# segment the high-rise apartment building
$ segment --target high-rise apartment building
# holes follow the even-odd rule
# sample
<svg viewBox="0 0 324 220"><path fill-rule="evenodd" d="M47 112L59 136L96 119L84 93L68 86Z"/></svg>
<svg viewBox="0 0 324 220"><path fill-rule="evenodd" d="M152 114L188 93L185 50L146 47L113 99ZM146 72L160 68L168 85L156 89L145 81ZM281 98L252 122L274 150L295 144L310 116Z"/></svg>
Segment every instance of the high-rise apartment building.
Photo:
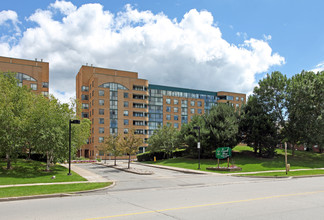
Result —
<svg viewBox="0 0 324 220"><path fill-rule="evenodd" d="M82 149L79 155L89 158L103 157L103 152L98 151L97 146L104 142L104 137L110 135L114 135L118 133L127 133L134 129L135 133L141 136L145 141L148 137L147 131L148 121L148 81L143 79L138 79L138 73L134 72L100 68L89 66L82 66L76 78L76 91L77 99L81 101L82 111L81 113L83 118L88 118L92 121L91 130L91 136L88 142Z"/></svg>
<svg viewBox="0 0 324 220"><path fill-rule="evenodd" d="M31 89L34 93L38 94L42 94L47 97L49 93L49 63L42 60L39 61L35 60L36 61L20 59L5 57L0 57L0 72L12 72L16 73L16 77L20 86L24 85Z"/></svg>
<svg viewBox="0 0 324 220"><path fill-rule="evenodd" d="M103 153L96 148L103 142L105 136L112 135L119 133L127 133L132 129L145 140L151 135L158 126L167 125L180 129L182 124L190 122L193 116L203 114L218 103L228 102L237 108L246 102L246 95L241 93L221 92L215 92L149 84L147 80L138 78L138 73L134 72L125 71L101 68L90 66L82 66L76 78L76 89L77 99L81 101L82 109L81 114L83 118L88 118L92 121L91 134L88 144L84 145L79 155L89 158L103 158ZM140 150L144 150L147 145L144 143Z"/></svg>

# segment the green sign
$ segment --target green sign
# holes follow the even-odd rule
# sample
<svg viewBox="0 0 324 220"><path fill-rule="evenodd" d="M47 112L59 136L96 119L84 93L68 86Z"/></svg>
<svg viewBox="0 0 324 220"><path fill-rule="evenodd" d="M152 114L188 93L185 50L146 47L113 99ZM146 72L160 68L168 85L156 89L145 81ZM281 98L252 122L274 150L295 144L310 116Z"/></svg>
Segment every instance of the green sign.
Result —
<svg viewBox="0 0 324 220"><path fill-rule="evenodd" d="M225 159L232 156L232 149L229 147L220 147L216 149L216 158L219 159Z"/></svg>

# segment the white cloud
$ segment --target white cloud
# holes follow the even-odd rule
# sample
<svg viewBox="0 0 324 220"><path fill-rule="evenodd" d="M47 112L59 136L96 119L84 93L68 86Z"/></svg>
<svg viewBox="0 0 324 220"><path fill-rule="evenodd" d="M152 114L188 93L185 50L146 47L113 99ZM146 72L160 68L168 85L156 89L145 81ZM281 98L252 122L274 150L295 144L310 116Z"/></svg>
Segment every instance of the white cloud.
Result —
<svg viewBox="0 0 324 220"><path fill-rule="evenodd" d="M71 13L76 11L77 7L70 2L56 0L55 3L51 3L50 6L51 8L59 10L62 14L67 15L71 14Z"/></svg>
<svg viewBox="0 0 324 220"><path fill-rule="evenodd" d="M18 26L19 22L20 23L18 19L18 16L16 12L11 10L2 10L4 11L0 11L0 25L5 25L9 20L14 25L16 32L20 32L20 30Z"/></svg>
<svg viewBox="0 0 324 220"><path fill-rule="evenodd" d="M59 91L64 91L66 95L73 95L75 91L75 77L81 65L87 63L102 67L134 71L139 72L139 77L148 79L149 83L215 91L223 90L228 91L250 93L255 85L255 75L267 71L272 65L280 65L284 63L284 58L273 52L267 41L255 39L246 39L243 45L234 45L227 42L222 36L221 30L216 25L211 12L193 9L186 13L179 22L175 19L170 19L164 13L154 14L150 11L140 11L127 4L124 10L114 14L108 11L104 11L102 4L85 4L77 9L71 2L57 1L46 10L38 10L29 17L28 21L34 22L38 25L27 29L17 44L10 46L5 42L0 43L0 48L4 49L3 53L15 57L22 57L27 59L42 58L50 63L50 91L56 95L62 100L65 96ZM59 20L53 19L53 13L58 9L65 15Z"/></svg>
<svg viewBox="0 0 324 220"><path fill-rule="evenodd" d="M310 71L312 71L316 73L319 72L324 71L324 61L322 62L317 65L316 66L315 68Z"/></svg>

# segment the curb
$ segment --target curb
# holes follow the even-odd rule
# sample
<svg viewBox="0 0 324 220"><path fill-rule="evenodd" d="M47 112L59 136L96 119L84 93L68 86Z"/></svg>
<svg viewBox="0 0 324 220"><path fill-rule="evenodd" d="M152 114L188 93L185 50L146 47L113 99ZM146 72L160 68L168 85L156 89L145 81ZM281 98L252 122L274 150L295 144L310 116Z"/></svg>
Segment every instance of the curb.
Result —
<svg viewBox="0 0 324 220"><path fill-rule="evenodd" d="M95 163L98 165L102 165L103 166L112 168L126 172L135 174L140 175L151 175L155 173L152 172L139 172L132 170L130 170L126 168L122 168L115 166L111 165L107 165L99 163Z"/></svg>
<svg viewBox="0 0 324 220"><path fill-rule="evenodd" d="M288 179L307 178L318 177L323 177L324 175L324 174L314 175L309 175L293 176L240 176L239 174L237 175L232 175L230 176L239 177L256 178L267 178Z"/></svg>
<svg viewBox="0 0 324 220"><path fill-rule="evenodd" d="M67 193L59 193L51 194L33 195L28 196L12 197L8 197L0 198L0 202L16 201L25 200L35 199L48 198L54 198L61 197L74 196L78 194L93 192L107 189L115 186L116 185L115 181L109 181L107 182L112 182L112 184L108 186L101 188L93 189L91 190L79 191ZM93 182L87 182L90 183L95 183Z"/></svg>
<svg viewBox="0 0 324 220"><path fill-rule="evenodd" d="M181 169L168 166L164 166L151 164L145 164L137 162L134 162L139 165L146 166L150 167L163 169L176 171L179 172L191 174L198 174L202 175L207 174L212 174L214 173L202 171L198 171L187 169L181 168Z"/></svg>

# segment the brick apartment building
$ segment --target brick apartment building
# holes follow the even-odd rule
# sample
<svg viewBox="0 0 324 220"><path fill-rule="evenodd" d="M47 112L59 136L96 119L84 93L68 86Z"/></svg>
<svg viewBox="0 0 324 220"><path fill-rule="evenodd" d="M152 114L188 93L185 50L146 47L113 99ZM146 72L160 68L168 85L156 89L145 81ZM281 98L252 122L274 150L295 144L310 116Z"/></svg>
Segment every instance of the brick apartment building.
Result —
<svg viewBox="0 0 324 220"><path fill-rule="evenodd" d="M104 158L102 153L95 147L104 142L104 136L113 135L119 133L127 133L132 129L146 141L158 126L167 125L180 129L182 124L190 122L194 114L203 114L217 103L224 103L228 102L237 108L246 102L246 95L241 93L221 92L214 92L173 87L149 84L147 80L138 78L138 73L133 72L87 66L82 66L79 71L76 78L76 95L82 106L82 110L81 114L83 118L88 118L92 121L91 132L91 136L88 142L78 154L87 158ZM139 150L144 151L147 145L145 143Z"/></svg>
<svg viewBox="0 0 324 220"><path fill-rule="evenodd" d="M35 60L36 61L29 60L19 59L7 57L0 57L0 72L12 72L16 73L16 77L19 81L20 86L24 85L31 89L34 93L43 95L48 97L49 91L49 63L42 60L39 61Z"/></svg>

